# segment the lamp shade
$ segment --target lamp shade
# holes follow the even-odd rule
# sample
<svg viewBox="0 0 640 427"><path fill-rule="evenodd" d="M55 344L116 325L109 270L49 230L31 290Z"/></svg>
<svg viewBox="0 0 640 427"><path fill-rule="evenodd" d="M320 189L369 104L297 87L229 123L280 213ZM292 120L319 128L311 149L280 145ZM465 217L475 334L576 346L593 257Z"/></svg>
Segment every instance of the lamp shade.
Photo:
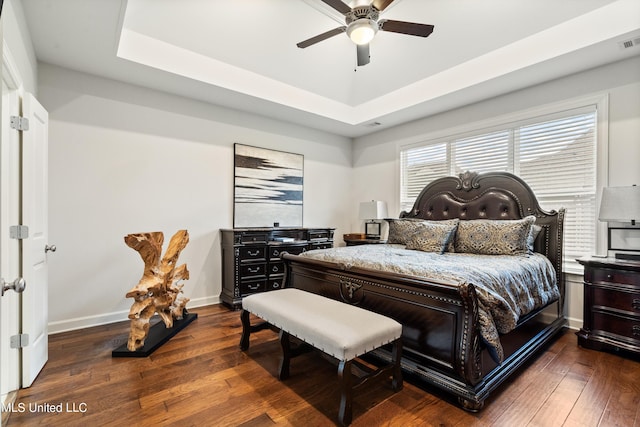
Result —
<svg viewBox="0 0 640 427"><path fill-rule="evenodd" d="M629 222L634 223L640 219L640 187L634 185L626 187L607 187L603 189L601 203L599 213L599 221L622 222Z"/></svg>
<svg viewBox="0 0 640 427"><path fill-rule="evenodd" d="M378 24L374 20L367 18L361 18L349 24L346 30L347 34L354 43L361 45L369 43L374 37L378 30Z"/></svg>
<svg viewBox="0 0 640 427"><path fill-rule="evenodd" d="M368 202L361 202L359 210L359 218L365 220L379 219L383 219L388 217L387 210L387 206L386 202L382 201L377 201L373 200Z"/></svg>

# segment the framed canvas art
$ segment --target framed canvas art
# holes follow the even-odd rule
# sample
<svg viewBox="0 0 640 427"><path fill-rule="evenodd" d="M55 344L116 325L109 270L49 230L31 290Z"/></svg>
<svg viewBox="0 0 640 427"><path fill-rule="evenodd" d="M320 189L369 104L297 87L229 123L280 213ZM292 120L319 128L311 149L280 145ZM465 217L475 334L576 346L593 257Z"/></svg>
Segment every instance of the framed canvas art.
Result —
<svg viewBox="0 0 640 427"><path fill-rule="evenodd" d="M303 167L304 159L302 155L250 146L236 143L234 147L234 228L253 227L301 227L303 215Z"/></svg>

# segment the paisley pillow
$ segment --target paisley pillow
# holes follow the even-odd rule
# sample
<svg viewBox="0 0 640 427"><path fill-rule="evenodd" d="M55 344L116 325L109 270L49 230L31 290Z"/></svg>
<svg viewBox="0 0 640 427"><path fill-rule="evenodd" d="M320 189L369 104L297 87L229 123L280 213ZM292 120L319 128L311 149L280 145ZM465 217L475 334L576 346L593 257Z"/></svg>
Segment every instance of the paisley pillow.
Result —
<svg viewBox="0 0 640 427"><path fill-rule="evenodd" d="M519 220L472 220L460 221L455 238L455 251L468 253L494 255L512 255L525 254L529 252L529 248L527 242L530 236L530 231L535 221L535 216L528 216Z"/></svg>
<svg viewBox="0 0 640 427"><path fill-rule="evenodd" d="M413 234L409 236L406 242L406 249L411 249L429 252L435 252L441 254L447 250L447 247L451 245L458 226L458 220L447 220L448 223L444 224L445 221L424 221L417 223Z"/></svg>
<svg viewBox="0 0 640 427"><path fill-rule="evenodd" d="M411 237L417 230L421 223L433 223L449 225L457 224L459 220L457 219L437 221L433 221L416 218L402 218L400 219L385 219L389 224L389 231L387 243L392 244L406 244L409 237Z"/></svg>

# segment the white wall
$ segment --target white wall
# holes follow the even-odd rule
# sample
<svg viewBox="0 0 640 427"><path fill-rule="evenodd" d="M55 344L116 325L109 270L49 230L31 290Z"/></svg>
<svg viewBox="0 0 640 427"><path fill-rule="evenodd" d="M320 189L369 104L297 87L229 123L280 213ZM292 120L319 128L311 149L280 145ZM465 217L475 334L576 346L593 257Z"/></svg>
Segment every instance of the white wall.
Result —
<svg viewBox="0 0 640 427"><path fill-rule="evenodd" d="M218 302L221 286L220 228L231 228L233 224L233 143L240 143L304 154L304 226L337 226L336 237L349 230L348 207L352 176L350 139L215 106L46 64L39 63L39 100L49 112L49 218L50 242L58 247L50 257L50 332L126 319L132 301L123 295L137 283L143 272L143 263L137 253L124 244L125 234L149 231L164 231L166 243L177 229L188 229L190 242L179 259L190 269L190 279L185 282L184 293L191 301L188 307Z"/></svg>
<svg viewBox="0 0 640 427"><path fill-rule="evenodd" d="M609 94L609 150L608 154L609 186L640 184L640 169L637 165L640 159L640 56L573 75L423 119L355 139L353 149L354 167L353 200L367 200L373 198L388 201L390 214L399 215L399 172L397 163L398 145L420 141L429 135L474 122L480 122L511 113L578 97L604 92ZM582 286L581 277L573 276L568 278L567 289L568 302L567 307L571 327L580 327L582 323ZM351 215L351 224L358 224L357 216Z"/></svg>

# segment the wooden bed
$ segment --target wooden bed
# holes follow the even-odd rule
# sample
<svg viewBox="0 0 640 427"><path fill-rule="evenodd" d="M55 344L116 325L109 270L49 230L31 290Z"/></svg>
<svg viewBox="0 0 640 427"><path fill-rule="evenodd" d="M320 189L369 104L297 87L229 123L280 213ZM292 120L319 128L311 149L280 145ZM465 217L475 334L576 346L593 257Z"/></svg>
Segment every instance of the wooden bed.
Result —
<svg viewBox="0 0 640 427"><path fill-rule="evenodd" d="M534 243L534 250L548 258L555 270L560 296L558 300L519 319L515 330L499 336L505 355L502 363L495 363L480 335L478 324L478 301L474 285L353 267L286 254L282 257L286 266L285 287L294 287L353 304L394 318L403 325L403 353L402 366L407 377L427 383L455 396L464 409L475 411L481 409L487 396L507 379L566 325L563 313L565 290L562 268L562 253L564 209L548 212L541 209L535 196L529 186L517 176L501 172L478 174L466 172L458 177L445 177L434 181L423 189L410 212L402 212L399 218L416 218L432 220L461 219L517 220L532 215L536 217L535 223L542 228ZM375 352L376 357L389 361L391 357L389 350L384 348Z"/></svg>

